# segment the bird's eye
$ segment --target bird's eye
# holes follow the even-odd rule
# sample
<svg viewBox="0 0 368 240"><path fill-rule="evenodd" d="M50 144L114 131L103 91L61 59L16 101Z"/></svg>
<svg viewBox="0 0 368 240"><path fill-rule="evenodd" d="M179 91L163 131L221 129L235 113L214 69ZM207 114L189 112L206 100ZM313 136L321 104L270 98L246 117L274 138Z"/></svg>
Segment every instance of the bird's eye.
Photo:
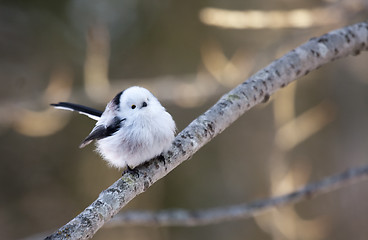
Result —
<svg viewBox="0 0 368 240"><path fill-rule="evenodd" d="M135 107L137 106L133 104L131 107L133 109L137 108Z"/></svg>

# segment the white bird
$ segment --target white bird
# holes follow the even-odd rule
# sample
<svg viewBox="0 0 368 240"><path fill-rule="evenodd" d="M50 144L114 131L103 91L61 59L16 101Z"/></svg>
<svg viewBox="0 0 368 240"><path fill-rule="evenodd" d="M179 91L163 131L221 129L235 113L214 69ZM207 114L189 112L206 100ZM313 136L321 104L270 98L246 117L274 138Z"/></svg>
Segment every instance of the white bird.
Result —
<svg viewBox="0 0 368 240"><path fill-rule="evenodd" d="M80 105L66 102L60 102L56 104L50 104L56 108L76 111L98 121L95 126L87 137L83 141L80 146L81 149L96 139L97 150L103 158L107 161L109 165L120 169L131 170L138 166L168 150L174 138L176 128L175 123L172 117L159 102L155 96L146 89L138 86L133 86L117 94L107 105L104 112Z"/></svg>

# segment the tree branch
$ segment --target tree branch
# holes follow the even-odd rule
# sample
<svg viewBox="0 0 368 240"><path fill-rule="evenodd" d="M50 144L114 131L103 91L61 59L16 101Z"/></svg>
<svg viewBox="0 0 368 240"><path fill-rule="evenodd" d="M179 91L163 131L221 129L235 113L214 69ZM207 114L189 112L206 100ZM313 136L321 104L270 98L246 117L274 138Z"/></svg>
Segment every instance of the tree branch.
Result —
<svg viewBox="0 0 368 240"><path fill-rule="evenodd" d="M108 221L122 209L125 205L139 194L145 191L154 183L166 175L180 164L188 159L203 146L229 126L247 110L269 98L269 96L292 81L327 63L339 58L345 57L351 54L355 55L364 50L368 50L368 22L363 22L328 33L318 38L314 38L278 59L220 98L217 103L187 126L176 138L170 150L158 158L152 160L138 168L139 176L126 174L111 186L102 192L96 200L81 213L46 239L86 239L91 237Z"/></svg>
<svg viewBox="0 0 368 240"><path fill-rule="evenodd" d="M329 177L317 182L305 186L293 192L284 195L256 201L249 204L234 205L225 207L191 211L182 209L165 210L156 212L150 211L131 211L122 213L117 215L104 226L111 227L133 225L158 226L193 226L215 224L220 222L237 220L247 218L264 212L272 208L281 206L299 201L303 199L309 199L318 195L338 189L344 186L368 179L368 165L362 167L350 169L336 175Z"/></svg>

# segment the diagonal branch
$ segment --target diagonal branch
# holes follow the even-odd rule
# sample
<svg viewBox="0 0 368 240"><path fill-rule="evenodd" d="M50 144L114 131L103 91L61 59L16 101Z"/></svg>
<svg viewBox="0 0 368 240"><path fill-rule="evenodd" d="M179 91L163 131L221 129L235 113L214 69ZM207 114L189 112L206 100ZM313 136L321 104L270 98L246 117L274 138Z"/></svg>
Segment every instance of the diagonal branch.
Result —
<svg viewBox="0 0 368 240"><path fill-rule="evenodd" d="M269 96L292 81L327 63L339 58L345 57L351 54L355 55L364 50L368 50L368 22L363 22L333 31L318 38L314 38L278 59L220 98L216 104L192 122L178 135L169 151L138 168L139 176L126 174L111 186L102 192L96 200L81 213L46 239L86 239L92 237L100 228L123 208L127 203L140 194L183 162L188 159L203 146L229 126L247 110L269 98Z"/></svg>
<svg viewBox="0 0 368 240"><path fill-rule="evenodd" d="M221 222L247 218L264 212L272 208L281 206L299 201L302 199L309 199L318 195L335 190L344 186L368 179L368 165L362 167L350 169L336 175L324 179L315 183L309 184L291 193L262 200L255 201L249 204L242 204L203 210L192 211L181 209L166 210L157 212L149 211L131 211L122 213L117 215L104 226L107 227L123 226L132 225L157 226L193 226L213 224Z"/></svg>

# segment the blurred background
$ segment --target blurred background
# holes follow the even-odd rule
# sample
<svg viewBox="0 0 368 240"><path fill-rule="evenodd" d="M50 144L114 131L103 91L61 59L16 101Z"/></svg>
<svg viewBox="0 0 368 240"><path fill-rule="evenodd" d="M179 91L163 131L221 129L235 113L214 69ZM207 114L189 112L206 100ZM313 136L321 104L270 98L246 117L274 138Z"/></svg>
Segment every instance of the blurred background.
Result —
<svg viewBox="0 0 368 240"><path fill-rule="evenodd" d="M150 89L173 116L180 131L217 101L219 97L277 58L311 38L347 25L366 20L368 13L368 0L279 0L275 1L203 0L183 1L95 0L35 1L1 0L0 5L0 202L0 239L22 239L34 236L40 238L64 225L97 198L98 194L121 176L121 172L108 167L95 152L92 145L80 150L78 146L93 127L95 122L79 114L49 108L51 102L70 101L101 109L116 93L132 85L139 85ZM232 205L283 194L309 183L356 166L367 164L368 123L368 54L364 52L358 56L345 58L326 65L276 93L268 102L248 112L195 155L130 203L124 210L199 209ZM104 228L97 232L94 239L308 239L365 239L368 234L368 184L362 182L313 199L273 210L253 218L197 227L145 227L139 226Z"/></svg>

